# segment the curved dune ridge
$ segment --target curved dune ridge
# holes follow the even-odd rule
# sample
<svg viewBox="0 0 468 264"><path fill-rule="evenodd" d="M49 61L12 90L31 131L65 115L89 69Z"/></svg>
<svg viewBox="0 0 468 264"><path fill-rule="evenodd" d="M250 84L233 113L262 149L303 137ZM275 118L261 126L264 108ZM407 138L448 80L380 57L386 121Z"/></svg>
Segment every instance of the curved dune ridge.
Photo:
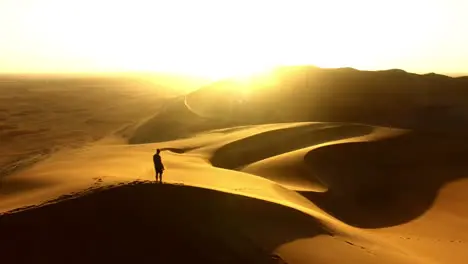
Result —
<svg viewBox="0 0 468 264"><path fill-rule="evenodd" d="M64 148L37 159L25 160L5 171L0 180L0 246L5 263L82 263L86 262L197 263L466 263L468 255L465 249L468 242L468 212L465 208L468 168L466 138L462 133L448 134L439 130L410 130L344 122L310 122L293 118L284 123L280 118L288 118L287 114L260 122L262 117L237 114L224 118L226 109L199 108L213 100L213 90L205 97L202 89L190 96L190 103L183 96L167 100L157 113L132 124L124 123L107 138L75 148ZM165 167L164 184L154 184L154 172L151 157L157 148L161 149Z"/></svg>

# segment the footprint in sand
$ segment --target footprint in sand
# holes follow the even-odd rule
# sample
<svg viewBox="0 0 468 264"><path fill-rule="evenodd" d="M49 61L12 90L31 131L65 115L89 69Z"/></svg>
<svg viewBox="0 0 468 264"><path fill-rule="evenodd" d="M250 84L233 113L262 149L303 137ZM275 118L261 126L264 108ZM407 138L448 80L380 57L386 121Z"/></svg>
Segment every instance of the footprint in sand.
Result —
<svg viewBox="0 0 468 264"><path fill-rule="evenodd" d="M96 177L92 179L96 182L93 184L97 185L101 184L103 182L102 178L98 177Z"/></svg>

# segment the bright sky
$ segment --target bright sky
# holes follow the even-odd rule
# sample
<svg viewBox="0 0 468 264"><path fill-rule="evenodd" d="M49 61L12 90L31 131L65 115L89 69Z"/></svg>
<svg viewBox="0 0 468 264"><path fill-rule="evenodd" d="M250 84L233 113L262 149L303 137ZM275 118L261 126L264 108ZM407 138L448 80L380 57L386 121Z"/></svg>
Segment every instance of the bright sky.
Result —
<svg viewBox="0 0 468 264"><path fill-rule="evenodd" d="M293 0L63 0L0 0L0 72L62 72L148 70L177 72L216 78L239 74L244 74L278 65L309 64L325 67L354 67L360 69L378 69L399 68L415 72L468 73L468 0Z"/></svg>

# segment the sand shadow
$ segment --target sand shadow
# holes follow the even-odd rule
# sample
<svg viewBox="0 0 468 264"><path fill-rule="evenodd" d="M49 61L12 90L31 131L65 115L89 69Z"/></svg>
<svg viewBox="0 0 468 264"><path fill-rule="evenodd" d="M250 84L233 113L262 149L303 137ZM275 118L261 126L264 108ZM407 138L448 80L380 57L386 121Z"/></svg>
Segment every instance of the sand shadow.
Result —
<svg viewBox="0 0 468 264"><path fill-rule="evenodd" d="M261 133L230 143L218 149L214 154L210 161L214 166L227 169L237 169L241 167L266 158L303 148L330 141L359 136L371 133L374 129L369 126L363 125L324 123L315 123L307 125L274 130Z"/></svg>
<svg viewBox="0 0 468 264"><path fill-rule="evenodd" d="M407 134L379 141L340 144L327 146L311 151L305 156L305 162L310 165L316 176L329 187L329 191L322 193L304 192L303 195L325 210L344 222L357 227L368 228L377 228L398 225L412 220L420 216L430 209L441 187L448 182L468 176L468 164L466 160L468 153L468 145L465 144L466 138L458 136L442 137L436 134L420 133L414 132Z"/></svg>
<svg viewBox="0 0 468 264"><path fill-rule="evenodd" d="M159 150L164 151L168 151L179 154L183 154L185 153L193 150L197 148L196 147L184 148L172 148L168 147L170 148L162 148Z"/></svg>
<svg viewBox="0 0 468 264"><path fill-rule="evenodd" d="M159 184L136 184L117 187L48 205L12 214L0 216L0 224L2 259L8 263L63 263L64 258L69 263L218 263L279 263L271 255L276 248L285 243L302 238L308 238L327 233L320 223L310 216L291 208L257 199L200 188Z"/></svg>

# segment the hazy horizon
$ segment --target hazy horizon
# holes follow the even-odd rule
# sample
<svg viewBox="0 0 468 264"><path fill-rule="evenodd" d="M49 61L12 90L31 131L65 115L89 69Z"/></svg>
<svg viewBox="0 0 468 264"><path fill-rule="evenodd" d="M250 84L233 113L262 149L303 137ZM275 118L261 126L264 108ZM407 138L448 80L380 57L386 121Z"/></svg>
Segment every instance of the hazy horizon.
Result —
<svg viewBox="0 0 468 264"><path fill-rule="evenodd" d="M263 71L276 66L309 64L327 68L350 67L362 70L383 70L396 68L420 74L433 72L453 76L468 75L468 67L464 62L468 60L468 36L461 34L458 29L468 24L463 11L468 9L468 2L456 0L406 1L377 2L366 0L350 1L338 0L312 3L308 1L270 2L260 1L220 1L203 0L194 2L182 1L145 1L141 0L112 2L107 0L95 1L21 0L5 0L0 3L0 73L78 73L137 72L166 72L214 79Z"/></svg>
<svg viewBox="0 0 468 264"><path fill-rule="evenodd" d="M442 75L454 78L461 77L468 77L468 73L444 73L431 71L423 72L414 72L399 68L366 69L360 69L352 67L319 67L315 65L279 65L268 68L266 68L262 71L257 71L240 75L235 74L216 77L211 77L188 73L161 71L135 70L107 71L59 71L51 72L32 71L26 72L27 71L1 72L0 70L0 77L5 76L20 76L55 77L84 77L82 78L91 77L120 77L143 76L147 75L180 77L210 81L214 81L232 78L254 76L259 74L268 73L276 68L292 66L291 67L297 66L302 67L317 67L323 69L330 69L332 70L346 68L352 68L359 71L381 71L402 70L410 74L416 74L420 75L431 74L435 74Z"/></svg>

